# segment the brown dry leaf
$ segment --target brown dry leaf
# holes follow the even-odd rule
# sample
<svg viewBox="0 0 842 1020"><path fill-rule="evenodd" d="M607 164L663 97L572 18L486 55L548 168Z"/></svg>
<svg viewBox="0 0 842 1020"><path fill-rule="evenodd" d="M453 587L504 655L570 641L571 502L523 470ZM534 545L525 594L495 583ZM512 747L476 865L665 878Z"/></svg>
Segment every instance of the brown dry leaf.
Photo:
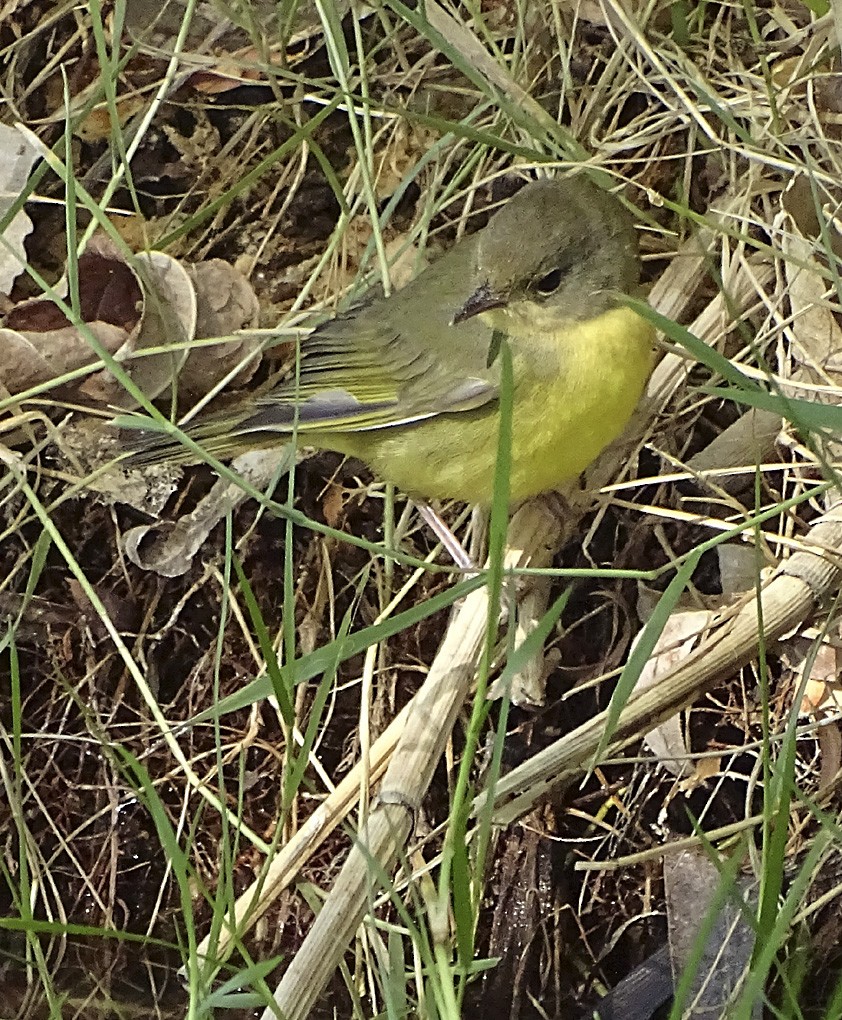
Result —
<svg viewBox="0 0 842 1020"><path fill-rule="evenodd" d="M107 239L98 234L91 242L87 250L79 257L78 264L80 314L84 321L90 323L101 321L129 332L138 322L138 305L141 295L140 285L121 255ZM12 329L42 333L68 326L67 320L63 313L53 301L42 297L19 303L6 317L6 326ZM68 292L65 279L55 288L62 296Z"/></svg>
<svg viewBox="0 0 842 1020"><path fill-rule="evenodd" d="M608 28L610 23L607 18L604 6L599 0L578 0L575 3L562 5L568 7L570 13L581 20L600 27Z"/></svg>
<svg viewBox="0 0 842 1020"><path fill-rule="evenodd" d="M371 219L361 214L350 221L342 239L342 254L340 266L328 275L324 275L320 281L324 283L324 297L332 298L338 292L349 287L358 279L363 255L372 237ZM384 248L390 267L390 278L393 291L399 290L426 268L427 259L419 259L417 247L413 244L407 244L407 234L400 234L385 241Z"/></svg>
<svg viewBox="0 0 842 1020"><path fill-rule="evenodd" d="M10 394L15 395L90 363L94 356L91 349L73 326L40 332L20 332L7 328L0 329L0 383ZM122 346L126 338L124 330L106 323L97 322L88 324L90 331L102 346L113 354Z"/></svg>
<svg viewBox="0 0 842 1020"><path fill-rule="evenodd" d="M91 144L111 138L137 114L149 106L165 74L167 64L161 59L137 53L120 75L117 82L118 93L113 104L113 116L111 104L103 99L102 72L98 61L93 59L85 64L81 73L75 74L72 80L76 90L69 100L69 107L74 126L73 134L83 141ZM54 111L44 117L44 123L63 123L67 115L64 93L66 82L56 74L51 83L50 91L54 93L49 109Z"/></svg>
<svg viewBox="0 0 842 1020"><path fill-rule="evenodd" d="M815 642L805 635L790 642L790 651L801 651L795 658L787 656L787 664L799 682L803 677L804 671L809 667L809 677L806 681L800 709L801 714L825 714L842 709L842 686L838 681L840 666L839 658L840 650L828 641L823 641L816 651Z"/></svg>
<svg viewBox="0 0 842 1020"><path fill-rule="evenodd" d="M136 345L136 351L175 344L197 338L222 338L224 342L136 358L127 366L133 379L149 398L160 397L176 379L179 393L189 399L203 397L234 369L241 366L229 382L243 385L251 378L260 362L264 335L248 332L259 317L259 303L250 283L237 269L218 259L185 267L162 252L150 252L139 257L153 301L147 298L141 332Z"/></svg>
<svg viewBox="0 0 842 1020"><path fill-rule="evenodd" d="M266 68L273 67L287 69L297 61L290 60L289 55L281 45L274 45L262 52L252 45L230 53L225 53L215 60L213 66L206 66L191 73L188 79L189 84L195 91L205 95L219 95L244 85L263 84L269 79Z"/></svg>
<svg viewBox="0 0 842 1020"><path fill-rule="evenodd" d="M240 272L223 260L215 259L188 267L188 273L194 287L197 304L196 336L201 337L226 337L226 343L191 350L179 375L179 392L188 398L202 397L239 365L243 366L227 384L241 387L251 379L260 362L263 338L259 335L248 332L248 328L256 326L259 318L259 302L250 284Z"/></svg>
<svg viewBox="0 0 842 1020"><path fill-rule="evenodd" d="M673 613L668 620L649 659L641 672L636 689L640 690L654 686L681 661L688 656L706 631L716 614L707 610L678 611ZM645 742L655 756L668 771L680 778L686 777L693 771L687 760L689 750L684 739L680 716L674 715L646 735Z"/></svg>
<svg viewBox="0 0 842 1020"><path fill-rule="evenodd" d="M324 44L323 26L314 2L303 2L295 5L294 12L296 24L285 45L277 44L258 48L252 45L229 50L214 58L212 63L205 61L188 75L187 80L192 88L203 95L219 95L243 85L264 84L272 77L271 67L288 71L303 61ZM277 9L273 2L262 2L252 2L252 11L259 23L269 26L277 22ZM350 0L333 0L332 6L338 18L343 18L350 8ZM190 65L192 55L188 52L182 56L182 65ZM360 18L368 17L373 11L364 12L360 10ZM218 39L216 48L219 53L223 49Z"/></svg>
<svg viewBox="0 0 842 1020"><path fill-rule="evenodd" d="M114 125L110 106L105 103L97 104L77 126L74 133L82 141L91 144L109 139L118 131L125 126L132 117L148 105L150 98L136 92L119 98L115 104L116 119L118 123ZM78 101L82 102L87 98L83 95Z"/></svg>
<svg viewBox="0 0 842 1020"><path fill-rule="evenodd" d="M698 759L695 765L694 773L692 779L694 785L702 784L711 778L720 774L722 770L722 758L719 756L710 757L706 756Z"/></svg>
<svg viewBox="0 0 842 1020"><path fill-rule="evenodd" d="M132 269L143 292L142 312L138 327L126 345L115 354L115 359L122 363L135 384L152 400L167 391L187 357L188 351L183 345L195 336L197 314L195 293L186 270L172 257L161 252L148 252L136 256ZM134 409L138 403L127 394L121 383L105 369L86 379L79 390L86 399L127 409ZM172 347L173 349L139 357L144 350Z"/></svg>
<svg viewBox="0 0 842 1020"><path fill-rule="evenodd" d="M330 483L327 488L322 503L322 510L327 524L332 528L336 529L340 527L344 519L344 513L347 494L347 490L340 484Z"/></svg>
<svg viewBox="0 0 842 1020"><path fill-rule="evenodd" d="M256 322L259 304L251 287L240 273L218 259L188 269L162 251L141 253L128 262L123 253L104 235L96 235L78 261L80 315L87 329L122 366L134 382L151 400L163 396L176 380L189 396L202 396L240 364L244 365L235 378L241 384L249 379L260 361L261 338L249 333L230 335ZM20 303L7 316L6 327L0 334L0 381L12 395L95 362L95 354L80 330L69 323L56 304L44 298ZM108 370L101 369L63 390L79 400L133 410L137 404ZM188 359L190 342L198 333L204 336L231 337L231 342L203 348ZM65 279L56 288L60 294L67 294Z"/></svg>
<svg viewBox="0 0 842 1020"><path fill-rule="evenodd" d="M816 108L819 113L829 114L833 118L832 122L838 124L837 116L842 112L842 74L828 71L826 73L817 75L814 80L814 91Z"/></svg>
<svg viewBox="0 0 842 1020"><path fill-rule="evenodd" d="M56 304L46 299L33 299L19 304L9 312L0 342L0 380L10 393L15 394L93 362L95 354L80 332L70 324ZM138 308L141 292L139 282L108 242L98 237L80 257L78 265L80 314L92 334L112 354L116 354L130 339L139 322ZM66 279L55 288L62 295L67 293Z"/></svg>
<svg viewBox="0 0 842 1020"><path fill-rule="evenodd" d="M774 62L771 66L771 79L779 90L783 90L798 80L802 70L803 61L801 55L799 54L784 57Z"/></svg>

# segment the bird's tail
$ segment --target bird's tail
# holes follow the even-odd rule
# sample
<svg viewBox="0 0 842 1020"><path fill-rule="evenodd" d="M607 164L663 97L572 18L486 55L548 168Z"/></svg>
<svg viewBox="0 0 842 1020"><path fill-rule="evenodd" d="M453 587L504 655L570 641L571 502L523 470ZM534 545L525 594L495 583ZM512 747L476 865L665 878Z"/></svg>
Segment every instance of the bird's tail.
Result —
<svg viewBox="0 0 842 1020"><path fill-rule="evenodd" d="M158 464L183 465L201 462L206 454L220 460L227 460L253 449L269 447L289 438L293 424L278 424L274 431L256 427L257 413L233 413L229 410L202 417L180 429L173 425L165 425L142 415L128 415L119 417L112 423L123 431L124 466L137 467Z"/></svg>

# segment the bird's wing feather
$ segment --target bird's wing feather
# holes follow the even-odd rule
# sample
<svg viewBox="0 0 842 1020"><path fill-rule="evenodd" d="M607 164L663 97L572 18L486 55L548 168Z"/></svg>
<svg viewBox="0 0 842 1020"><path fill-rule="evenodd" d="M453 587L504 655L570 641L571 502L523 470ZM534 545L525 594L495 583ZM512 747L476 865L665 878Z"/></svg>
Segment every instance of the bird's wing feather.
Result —
<svg viewBox="0 0 842 1020"><path fill-rule="evenodd" d="M477 319L451 326L452 316L472 292L472 255L462 244L458 259L446 256L389 300L372 302L327 322L302 340L297 373L257 400L253 413L241 423L238 432L287 431L294 425L302 432L375 429L404 424L439 414L474 409L496 398L498 391L496 368L487 366L492 330Z"/></svg>

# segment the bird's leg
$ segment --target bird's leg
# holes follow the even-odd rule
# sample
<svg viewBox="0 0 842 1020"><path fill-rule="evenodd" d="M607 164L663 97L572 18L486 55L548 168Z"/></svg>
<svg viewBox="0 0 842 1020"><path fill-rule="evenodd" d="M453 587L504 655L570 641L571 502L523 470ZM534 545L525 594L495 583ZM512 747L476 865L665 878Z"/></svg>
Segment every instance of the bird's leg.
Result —
<svg viewBox="0 0 842 1020"><path fill-rule="evenodd" d="M548 577L534 576L505 587L500 605L501 625L514 618L516 629L515 647L519 647L527 638L547 610L551 591L552 579ZM429 504L418 501L416 505L420 515L458 566L467 571L475 571L477 562L482 561L487 540L488 512L481 508L475 508L472 517L470 552L467 552L451 530ZM504 692L495 681L489 692L489 697L496 698L508 693L514 704L538 706L544 704L546 679L552 667L541 649L527 662L519 673L513 677L509 691ZM562 493L552 493L538 498L556 520L563 522L569 514L570 504ZM547 548L544 555L535 562L534 566L549 566L556 549Z"/></svg>
<svg viewBox="0 0 842 1020"><path fill-rule="evenodd" d="M554 665L541 647L524 663L523 667L512 677L508 693L513 704L519 706L542 706L545 702L546 680ZM515 632L514 647L518 648L524 643L547 610L551 589L552 579L548 577L531 577L527 588L519 592L515 602ZM502 695L503 691L492 685L491 696Z"/></svg>
<svg viewBox="0 0 842 1020"><path fill-rule="evenodd" d="M422 519L430 528L438 540L451 557L457 566L467 571L477 571L476 563L462 545L447 525L438 514L428 503L421 501L416 501L416 506Z"/></svg>
<svg viewBox="0 0 842 1020"><path fill-rule="evenodd" d="M488 546L488 536L490 520L490 513L485 507L476 506L472 509L471 520L469 553L471 560L475 563L484 562Z"/></svg>

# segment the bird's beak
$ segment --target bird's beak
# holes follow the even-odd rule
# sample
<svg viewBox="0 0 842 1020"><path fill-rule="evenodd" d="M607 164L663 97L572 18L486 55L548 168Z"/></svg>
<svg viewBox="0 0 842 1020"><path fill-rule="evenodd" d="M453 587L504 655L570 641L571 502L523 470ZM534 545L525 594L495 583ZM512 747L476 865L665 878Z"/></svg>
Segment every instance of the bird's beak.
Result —
<svg viewBox="0 0 842 1020"><path fill-rule="evenodd" d="M485 283L473 293L453 316L451 324L456 325L481 313L497 308L504 307L508 302L508 296L499 292L494 291L489 284Z"/></svg>

